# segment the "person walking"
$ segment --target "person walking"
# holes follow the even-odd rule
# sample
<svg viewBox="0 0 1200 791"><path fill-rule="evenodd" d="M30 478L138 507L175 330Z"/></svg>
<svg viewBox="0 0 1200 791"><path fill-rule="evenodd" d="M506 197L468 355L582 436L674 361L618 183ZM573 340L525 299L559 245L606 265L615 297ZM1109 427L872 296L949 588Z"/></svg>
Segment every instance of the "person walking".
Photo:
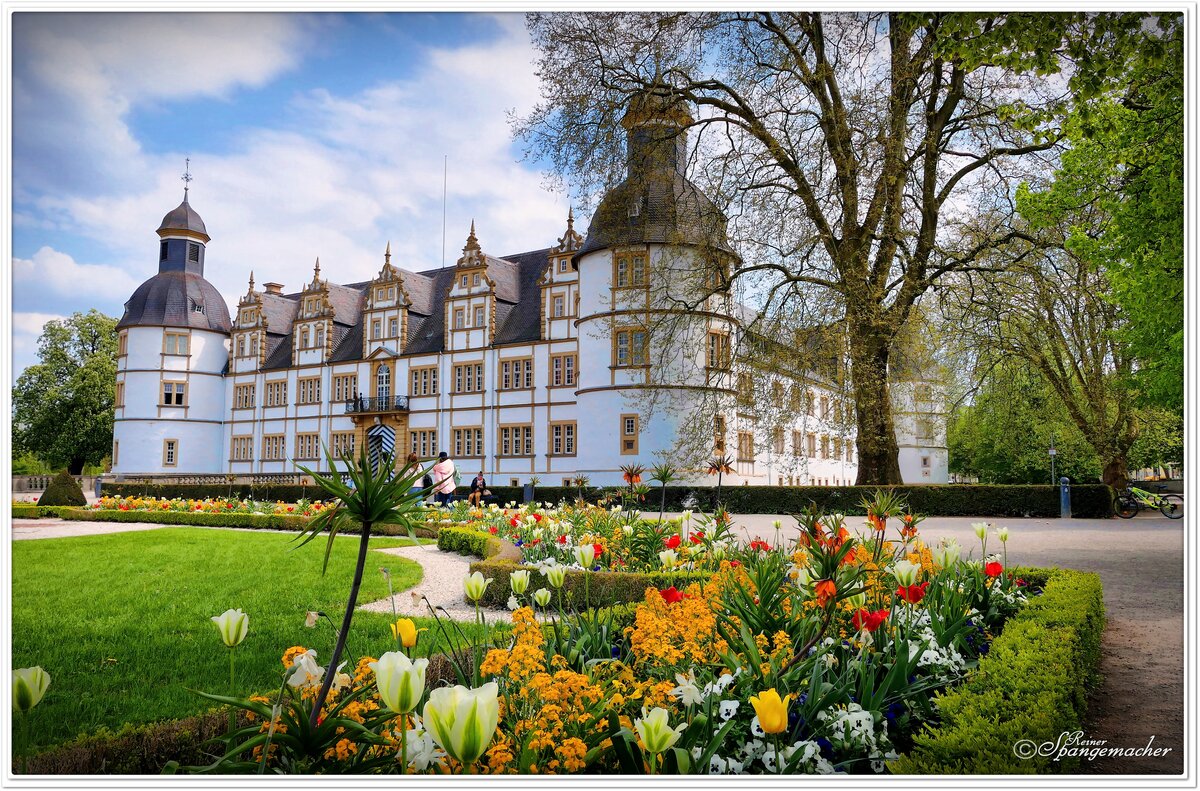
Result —
<svg viewBox="0 0 1200 791"><path fill-rule="evenodd" d="M476 477L474 477L470 485L470 492L468 496L468 501L470 505L477 507L481 505L482 498L487 493L487 483L484 477L484 473L481 469Z"/></svg>
<svg viewBox="0 0 1200 791"><path fill-rule="evenodd" d="M456 489L456 469L454 464L449 458L447 452L443 451L439 455L438 461L432 468L432 476L434 484L435 500L439 506L447 507Z"/></svg>

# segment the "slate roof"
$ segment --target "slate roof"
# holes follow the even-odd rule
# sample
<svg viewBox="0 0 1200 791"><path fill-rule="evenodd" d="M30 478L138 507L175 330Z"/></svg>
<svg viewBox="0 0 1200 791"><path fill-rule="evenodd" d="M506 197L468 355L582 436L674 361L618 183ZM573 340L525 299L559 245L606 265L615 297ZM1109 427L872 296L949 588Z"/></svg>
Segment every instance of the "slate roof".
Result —
<svg viewBox="0 0 1200 791"><path fill-rule="evenodd" d="M161 232L169 230L184 230L201 234L208 237L204 223L200 216L190 205L185 195L183 202L165 215L157 231Z"/></svg>
<svg viewBox="0 0 1200 791"><path fill-rule="evenodd" d="M548 261L550 248L497 257L486 255L488 276L495 282L496 302L496 345L537 341L540 337L540 290L538 283ZM406 354L438 353L444 350L445 296L457 272L456 266L417 272L403 271L404 284L410 298ZM334 309L333 350L328 362L343 362L363 359L363 307L371 282L367 281L342 285L329 284L330 301ZM280 294L262 294L268 328L268 347L264 370L288 368L292 365L292 325L302 293Z"/></svg>
<svg viewBox="0 0 1200 791"><path fill-rule="evenodd" d="M198 274L184 271L168 271L158 273L140 285L126 303L124 313L117 328L136 326L163 326L186 327L223 333L229 333L231 325L227 304L216 288Z"/></svg>

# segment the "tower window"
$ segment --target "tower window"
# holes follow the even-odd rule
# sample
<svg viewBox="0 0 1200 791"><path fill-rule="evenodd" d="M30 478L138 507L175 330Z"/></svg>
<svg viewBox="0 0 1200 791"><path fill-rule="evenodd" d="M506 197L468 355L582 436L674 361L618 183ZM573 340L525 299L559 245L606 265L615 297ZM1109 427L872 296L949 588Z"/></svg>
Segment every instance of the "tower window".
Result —
<svg viewBox="0 0 1200 791"><path fill-rule="evenodd" d="M165 240L160 243L160 262L167 260L168 256L168 244Z"/></svg>
<svg viewBox="0 0 1200 791"><path fill-rule="evenodd" d="M188 262L199 262L200 258L200 245L196 243L188 243Z"/></svg>

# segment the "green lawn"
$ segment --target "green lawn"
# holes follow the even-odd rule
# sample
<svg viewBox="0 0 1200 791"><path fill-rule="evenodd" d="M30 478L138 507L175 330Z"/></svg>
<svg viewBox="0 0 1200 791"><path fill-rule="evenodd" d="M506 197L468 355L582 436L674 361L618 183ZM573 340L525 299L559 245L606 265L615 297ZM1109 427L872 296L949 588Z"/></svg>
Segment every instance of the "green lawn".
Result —
<svg viewBox="0 0 1200 791"><path fill-rule="evenodd" d="M292 535L189 528L165 529L76 538L13 541L13 625L12 668L40 665L53 677L49 691L32 715L36 743L45 746L97 728L183 717L212 707L189 689L226 693L229 686L228 652L209 617L238 606L249 615L249 635L237 650L238 690L244 694L278 689L282 670L280 655L290 646L300 644L316 649L322 665L329 659L335 637L327 621L310 630L304 626L306 611L321 610L339 624L351 582L358 542L354 537L337 538L327 574L321 576L324 536L295 551ZM373 551L368 557L359 603L385 598L389 588L378 568L389 567L395 591L406 590L421 579L419 564ZM355 655L378 655L391 647L390 616L357 612L348 648ZM382 538L371 541L375 549L405 545L408 539Z"/></svg>

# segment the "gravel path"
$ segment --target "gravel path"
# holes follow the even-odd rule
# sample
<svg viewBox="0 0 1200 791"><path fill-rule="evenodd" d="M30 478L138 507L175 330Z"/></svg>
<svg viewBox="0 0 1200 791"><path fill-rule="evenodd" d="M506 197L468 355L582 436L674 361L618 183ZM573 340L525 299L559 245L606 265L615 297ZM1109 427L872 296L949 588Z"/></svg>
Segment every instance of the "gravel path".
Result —
<svg viewBox="0 0 1200 791"><path fill-rule="evenodd" d="M409 590L361 606L362 610L381 613L392 613L394 602L396 615L429 617L429 610L423 596L433 608L444 608L446 614L454 620L474 622L476 610L465 602L462 581L468 574L472 558L453 553L439 551L434 544L383 549L377 551L415 561L423 567L422 581ZM481 608L486 623L510 622L511 613L505 609Z"/></svg>
<svg viewBox="0 0 1200 791"><path fill-rule="evenodd" d="M13 520L12 535L13 540L45 539L74 537L159 529L168 526L159 524L143 523L120 523L82 522L53 519L23 520Z"/></svg>

